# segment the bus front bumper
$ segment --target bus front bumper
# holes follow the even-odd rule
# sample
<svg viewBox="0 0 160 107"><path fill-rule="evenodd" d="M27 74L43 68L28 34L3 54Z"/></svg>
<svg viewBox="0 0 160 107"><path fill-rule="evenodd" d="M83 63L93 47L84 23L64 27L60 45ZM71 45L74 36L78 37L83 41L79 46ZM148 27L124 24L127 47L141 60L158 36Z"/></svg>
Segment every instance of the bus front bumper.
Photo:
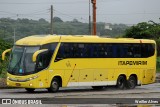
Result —
<svg viewBox="0 0 160 107"><path fill-rule="evenodd" d="M10 87L24 88L47 88L42 81L35 80L25 81L27 82L22 82L14 81L7 79L7 86Z"/></svg>

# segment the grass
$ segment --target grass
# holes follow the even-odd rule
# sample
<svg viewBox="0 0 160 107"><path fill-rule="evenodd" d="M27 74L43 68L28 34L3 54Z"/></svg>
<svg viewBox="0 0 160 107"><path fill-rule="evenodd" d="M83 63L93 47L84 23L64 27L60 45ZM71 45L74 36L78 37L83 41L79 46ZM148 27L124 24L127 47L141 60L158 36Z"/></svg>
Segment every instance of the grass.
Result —
<svg viewBox="0 0 160 107"><path fill-rule="evenodd" d="M159 72L160 74L160 57L157 57L157 72Z"/></svg>
<svg viewBox="0 0 160 107"><path fill-rule="evenodd" d="M0 78L6 78L6 72L2 72L0 75Z"/></svg>

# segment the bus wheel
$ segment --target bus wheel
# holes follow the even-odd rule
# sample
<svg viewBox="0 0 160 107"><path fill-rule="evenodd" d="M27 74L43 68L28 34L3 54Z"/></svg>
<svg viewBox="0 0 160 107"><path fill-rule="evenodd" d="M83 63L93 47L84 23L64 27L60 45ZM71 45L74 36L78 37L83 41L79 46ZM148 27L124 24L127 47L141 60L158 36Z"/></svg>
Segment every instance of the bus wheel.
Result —
<svg viewBox="0 0 160 107"><path fill-rule="evenodd" d="M25 88L27 92L31 92L29 93L34 92L35 89L33 88Z"/></svg>
<svg viewBox="0 0 160 107"><path fill-rule="evenodd" d="M135 77L134 76L130 76L127 82L127 88L132 89L134 89L136 87L136 83L137 81Z"/></svg>
<svg viewBox="0 0 160 107"><path fill-rule="evenodd" d="M119 76L117 81L117 85L116 86L120 89L124 89L126 85L126 80L124 76Z"/></svg>
<svg viewBox="0 0 160 107"><path fill-rule="evenodd" d="M50 88L48 88L48 91L51 92L57 92L59 90L59 86L60 86L59 82L57 78L54 78L51 83Z"/></svg>
<svg viewBox="0 0 160 107"><path fill-rule="evenodd" d="M91 87L95 90L100 90L104 88L103 86L93 86Z"/></svg>

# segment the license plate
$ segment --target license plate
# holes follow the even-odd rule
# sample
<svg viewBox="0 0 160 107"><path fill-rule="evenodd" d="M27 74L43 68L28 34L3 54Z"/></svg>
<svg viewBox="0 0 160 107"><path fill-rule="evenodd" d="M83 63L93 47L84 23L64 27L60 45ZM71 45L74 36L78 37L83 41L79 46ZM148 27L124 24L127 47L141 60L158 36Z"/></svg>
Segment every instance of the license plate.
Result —
<svg viewBox="0 0 160 107"><path fill-rule="evenodd" d="M19 83L14 84L17 86L21 86L21 84Z"/></svg>

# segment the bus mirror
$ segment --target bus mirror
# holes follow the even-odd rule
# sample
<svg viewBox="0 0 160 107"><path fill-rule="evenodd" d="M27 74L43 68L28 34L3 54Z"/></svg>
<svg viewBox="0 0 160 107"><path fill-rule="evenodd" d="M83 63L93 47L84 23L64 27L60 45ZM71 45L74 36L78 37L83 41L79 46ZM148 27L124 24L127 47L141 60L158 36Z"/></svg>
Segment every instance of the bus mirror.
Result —
<svg viewBox="0 0 160 107"><path fill-rule="evenodd" d="M37 56L41 53L48 51L48 49L41 49L43 50L39 50L34 53L32 57L32 61L35 62L36 62L37 58Z"/></svg>
<svg viewBox="0 0 160 107"><path fill-rule="evenodd" d="M5 60L6 53L10 52L12 49L9 49L5 50L2 54L2 60Z"/></svg>

